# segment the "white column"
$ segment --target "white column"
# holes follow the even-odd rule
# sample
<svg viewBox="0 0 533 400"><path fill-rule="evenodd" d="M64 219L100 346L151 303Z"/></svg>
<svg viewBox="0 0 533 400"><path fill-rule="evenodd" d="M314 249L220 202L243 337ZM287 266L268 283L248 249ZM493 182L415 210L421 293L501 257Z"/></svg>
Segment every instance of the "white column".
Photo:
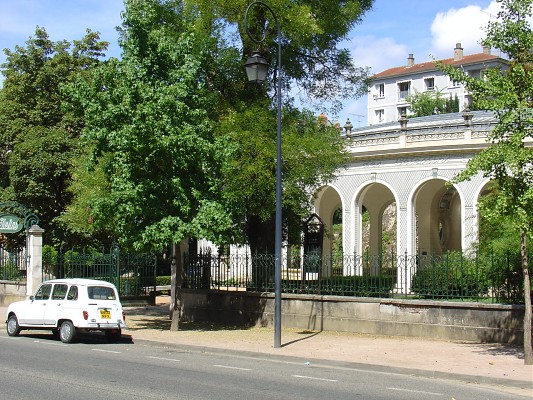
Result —
<svg viewBox="0 0 533 400"><path fill-rule="evenodd" d="M396 291L404 294L409 293L411 284L411 277L412 269L408 262L410 258L405 258L406 251L410 257L415 253L413 250L415 246L416 236L416 228L413 220L409 217L409 213L413 210L408 210L405 206L398 204L397 213L397 280Z"/></svg>
<svg viewBox="0 0 533 400"><path fill-rule="evenodd" d="M475 249L475 245L478 241L478 216L476 211L473 206L468 206L464 208L464 214L462 222L461 220L463 235L462 248L463 252L468 253Z"/></svg>
<svg viewBox="0 0 533 400"><path fill-rule="evenodd" d="M33 295L42 282L42 237L45 230L34 224L29 230L28 243L28 255L27 276L26 295L29 296Z"/></svg>

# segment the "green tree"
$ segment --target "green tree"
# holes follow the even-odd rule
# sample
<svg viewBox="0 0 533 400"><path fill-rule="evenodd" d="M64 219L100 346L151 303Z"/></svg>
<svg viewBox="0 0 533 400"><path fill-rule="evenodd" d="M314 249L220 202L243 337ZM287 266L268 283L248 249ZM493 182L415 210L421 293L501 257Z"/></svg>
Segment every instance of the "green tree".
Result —
<svg viewBox="0 0 533 400"><path fill-rule="evenodd" d="M276 15L279 21L282 34L282 60L284 79L284 90L298 88L302 102L323 109L325 102L331 102L334 110L338 110L342 100L366 94L367 86L368 68L355 65L348 50L339 46L356 24L361 22L363 14L371 9L374 0L348 0L344 1L330 0L304 0L296 2L285 0L268 0L266 2ZM246 3L239 0L196 0L189 2L199 9L202 21L198 25L210 29L215 24L220 24L237 33L234 43L227 43L237 49L243 63L258 47L247 35L243 20ZM252 9L249 16L248 27L254 38L260 38L265 33L265 40L258 49L272 66L270 70L273 77L277 58L276 27L265 7L257 6ZM250 99L250 93L240 85L239 98ZM269 83L272 90L275 79L269 79Z"/></svg>
<svg viewBox="0 0 533 400"><path fill-rule="evenodd" d="M181 288L183 280L183 269L179 243L187 237L203 237L219 242L218 233L228 231L232 222L219 201L219 167L215 157L214 122L220 95L211 85L213 80L209 67L216 57L217 30L213 29L208 36L196 26L199 12L180 1L146 1L126 0L119 42L123 50L122 60L112 59L95 69L88 79L79 79L69 87L72 107L85 121L83 140L90 153L78 171L81 179L86 179L86 169L98 175L97 179L70 186L76 197L70 212L72 224L85 209L89 211L95 230L109 230L124 247L139 250L159 251L172 244L172 330L178 329L181 310Z"/></svg>
<svg viewBox="0 0 533 400"><path fill-rule="evenodd" d="M533 226L533 150L530 145L533 134L533 31L527 20L532 14L532 5L530 0L498 0L502 7L497 19L488 24L487 36L481 44L498 49L510 57L509 70L490 69L486 71L484 80L470 78L463 71L442 65L441 68L455 80L464 82L468 90L472 92L478 107L495 112L499 120L495 128L490 134L490 145L469 161L466 170L459 174L455 180L460 181L468 179L480 172L485 176L495 180L499 187L499 193L491 208L485 210L484 218L496 220L506 217L520 233L520 243L525 303L524 332L524 342L525 364L533 364L531 329L532 306L531 301L531 281L528 261L527 238Z"/></svg>
<svg viewBox="0 0 533 400"><path fill-rule="evenodd" d="M264 105L259 104L247 107L226 116L222 122L217 140L224 149L220 154L223 158L223 196L228 209L232 210L233 219L242 229L234 238L234 242L250 244L252 253L274 254L275 199L276 175L276 115ZM319 121L316 116L309 112L286 109L282 120L283 130L282 146L283 162L283 194L282 203L284 219L284 233L290 244L298 244L301 237L301 223L309 214L313 194L319 186L332 179L339 168L348 161L344 141L340 136L338 130Z"/></svg>
<svg viewBox="0 0 533 400"><path fill-rule="evenodd" d="M72 188L77 194L78 208L89 208L92 221L96 229L111 228L117 240L125 247L140 250L160 250L172 242L179 242L188 236L200 236L213 239L218 228L225 229L229 222L224 219L224 211L215 200L217 168L214 158L213 126L208 115L218 97L207 88L204 66L213 60L209 48L210 40L194 31L196 12L185 9L181 1L127 1L119 41L123 51L122 60L111 59L94 70L89 79L80 79L70 86L71 101L74 109L82 115L86 124L83 133L84 144L91 149L87 162L80 165L82 175L84 167L103 173L96 191L84 185Z"/></svg>
<svg viewBox="0 0 533 400"><path fill-rule="evenodd" d="M497 183L493 181L487 188L488 192L479 199L478 210L480 218L479 225L479 251L483 254L503 254L507 253L512 254L518 254L520 251L520 234L512 220L508 215L503 215L499 218L490 211L496 207L500 193ZM531 240L531 234L527 239Z"/></svg>
<svg viewBox="0 0 533 400"><path fill-rule="evenodd" d="M415 117L427 116L446 112L446 106L447 102L444 98L442 92L437 90L420 92L415 90L414 93L409 95L406 100L410 104L410 108Z"/></svg>
<svg viewBox="0 0 533 400"><path fill-rule="evenodd" d="M224 167L221 188L227 208L231 210L238 231L231 234L230 242L249 243L253 252L273 253L275 201L275 181L276 109L272 101L275 97L277 48L275 24L267 10L259 5L250 10L248 27L254 38L266 37L259 49L269 62L271 78L262 86L247 83L243 73L243 64L257 46L247 35L243 20L246 6L239 1L202 1L194 1L200 11L201 21L197 25L210 30L214 23L236 32L234 40L221 44L227 54L231 54L231 62L242 71L231 75L232 81L224 80L224 86L219 86L219 81L211 80L215 89L224 95L225 111L219 107L221 126L217 133L217 142L221 144ZM302 98L308 99L308 105L317 104L323 109L326 102L330 102L335 110L340 100L366 93L367 68L356 67L348 51L338 46L371 6L373 1L301 1L273 0L267 2L279 20L282 36L282 94L289 93L289 88L298 88ZM313 191L321 184L330 179L346 160L339 132L330 127L323 126L310 113L293 110L291 98L284 96L282 129L283 177L283 212L284 236L291 242L300 234L302 217L310 208ZM221 77L220 70L214 70L211 76Z"/></svg>
<svg viewBox="0 0 533 400"><path fill-rule="evenodd" d="M14 51L4 49L8 59L2 66L2 73L5 78L0 94L0 197L4 200L12 200L20 202L37 214L48 238L55 242L71 242L76 239L61 226L58 219L72 197L66 190L71 178L71 161L79 155L78 139L83 122L61 108L65 99L61 86L78 76L87 74L98 63L108 43L100 41L97 33L88 30L86 36L80 40L52 42L45 29L37 27L34 35L26 43L26 47L17 46Z"/></svg>

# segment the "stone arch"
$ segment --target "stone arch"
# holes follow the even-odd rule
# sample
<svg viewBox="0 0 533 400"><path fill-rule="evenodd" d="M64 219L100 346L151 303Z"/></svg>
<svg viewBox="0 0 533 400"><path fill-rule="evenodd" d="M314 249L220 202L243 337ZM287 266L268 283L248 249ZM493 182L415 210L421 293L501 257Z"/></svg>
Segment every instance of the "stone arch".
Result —
<svg viewBox="0 0 533 400"><path fill-rule="evenodd" d="M324 231L323 256L330 256L334 248L334 244L339 241L342 243L342 239L345 228L345 223L343 218L342 223L341 233L333 231L333 218L339 208L342 216L344 208L342 197L340 196L340 192L335 186L327 185L322 187L316 192L315 209L316 214L318 214L324 223ZM340 234L340 238L336 236Z"/></svg>
<svg viewBox="0 0 533 400"><path fill-rule="evenodd" d="M480 219L481 217L479 211L479 204L480 198L490 193L491 192L490 185L495 182L489 178L485 178L476 189L473 199L474 219L474 227L473 225L475 239L474 240L476 246L479 242L480 226Z"/></svg>
<svg viewBox="0 0 533 400"><path fill-rule="evenodd" d="M362 254L365 250L363 243L368 243L368 254L374 256L381 255L383 242L383 229L384 213L389 207L393 206L393 216L396 220L398 214L397 210L399 202L396 194L392 186L387 182L379 180L374 180L366 182L358 188L354 200L355 220L357 236L354 239L355 244L354 249L357 254ZM368 212L369 220L369 225L366 232L363 231L363 214L365 210ZM396 240L394 246L397 249L397 232L395 232Z"/></svg>
<svg viewBox="0 0 533 400"><path fill-rule="evenodd" d="M411 245L412 254L441 254L447 251L462 251L463 237L464 236L462 219L464 203L461 192L455 185L449 184L448 180L441 177L435 177L421 181L413 190L410 196L411 218L411 228L414 234L414 241Z"/></svg>

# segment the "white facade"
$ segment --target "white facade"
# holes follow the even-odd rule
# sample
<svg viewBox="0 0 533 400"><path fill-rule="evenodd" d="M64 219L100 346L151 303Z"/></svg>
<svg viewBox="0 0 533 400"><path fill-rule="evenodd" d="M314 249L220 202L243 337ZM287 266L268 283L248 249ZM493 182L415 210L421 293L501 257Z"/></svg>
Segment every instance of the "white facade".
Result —
<svg viewBox="0 0 533 400"><path fill-rule="evenodd" d="M410 94L429 91L439 91L446 98L454 99L456 95L459 101L459 110L463 110L471 104L471 97L462 84L453 81L445 74L436 67L436 61L432 61L415 64L413 55L409 54L406 65L392 68L377 74L373 77L368 96L368 125L397 121L403 115L410 116L409 104L406 99ZM454 57L439 61L446 64L461 68L473 77L479 78L483 77L483 70L492 67L507 68L507 60L490 54L490 49L484 48L482 53L464 56L461 44L457 43L454 53Z"/></svg>

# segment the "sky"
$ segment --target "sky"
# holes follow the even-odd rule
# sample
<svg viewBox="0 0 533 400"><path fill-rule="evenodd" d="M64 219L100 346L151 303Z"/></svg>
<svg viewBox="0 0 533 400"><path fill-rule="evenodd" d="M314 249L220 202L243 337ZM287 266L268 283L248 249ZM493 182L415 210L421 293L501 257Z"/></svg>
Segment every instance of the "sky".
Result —
<svg viewBox="0 0 533 400"><path fill-rule="evenodd" d="M474 54L482 51L479 41L484 37L484 29L489 21L494 20L501 6L494 0L375 0L373 9L364 15L361 23L355 26L342 46L349 48L356 64L362 67L370 67L373 74L389 68L406 64L408 55L413 53L416 63L436 59L451 58L456 43L461 43L465 54ZM101 39L110 42L107 56L120 57L116 28L121 22L122 0L0 0L0 49L14 50L17 45L22 46L35 31L36 26L44 27L53 41L66 40L70 41L82 38L87 28L100 32ZM367 101L364 97L355 101L346 101L340 115L329 117L343 124L349 117L354 127L367 126ZM5 54L0 52L0 65L5 61Z"/></svg>

